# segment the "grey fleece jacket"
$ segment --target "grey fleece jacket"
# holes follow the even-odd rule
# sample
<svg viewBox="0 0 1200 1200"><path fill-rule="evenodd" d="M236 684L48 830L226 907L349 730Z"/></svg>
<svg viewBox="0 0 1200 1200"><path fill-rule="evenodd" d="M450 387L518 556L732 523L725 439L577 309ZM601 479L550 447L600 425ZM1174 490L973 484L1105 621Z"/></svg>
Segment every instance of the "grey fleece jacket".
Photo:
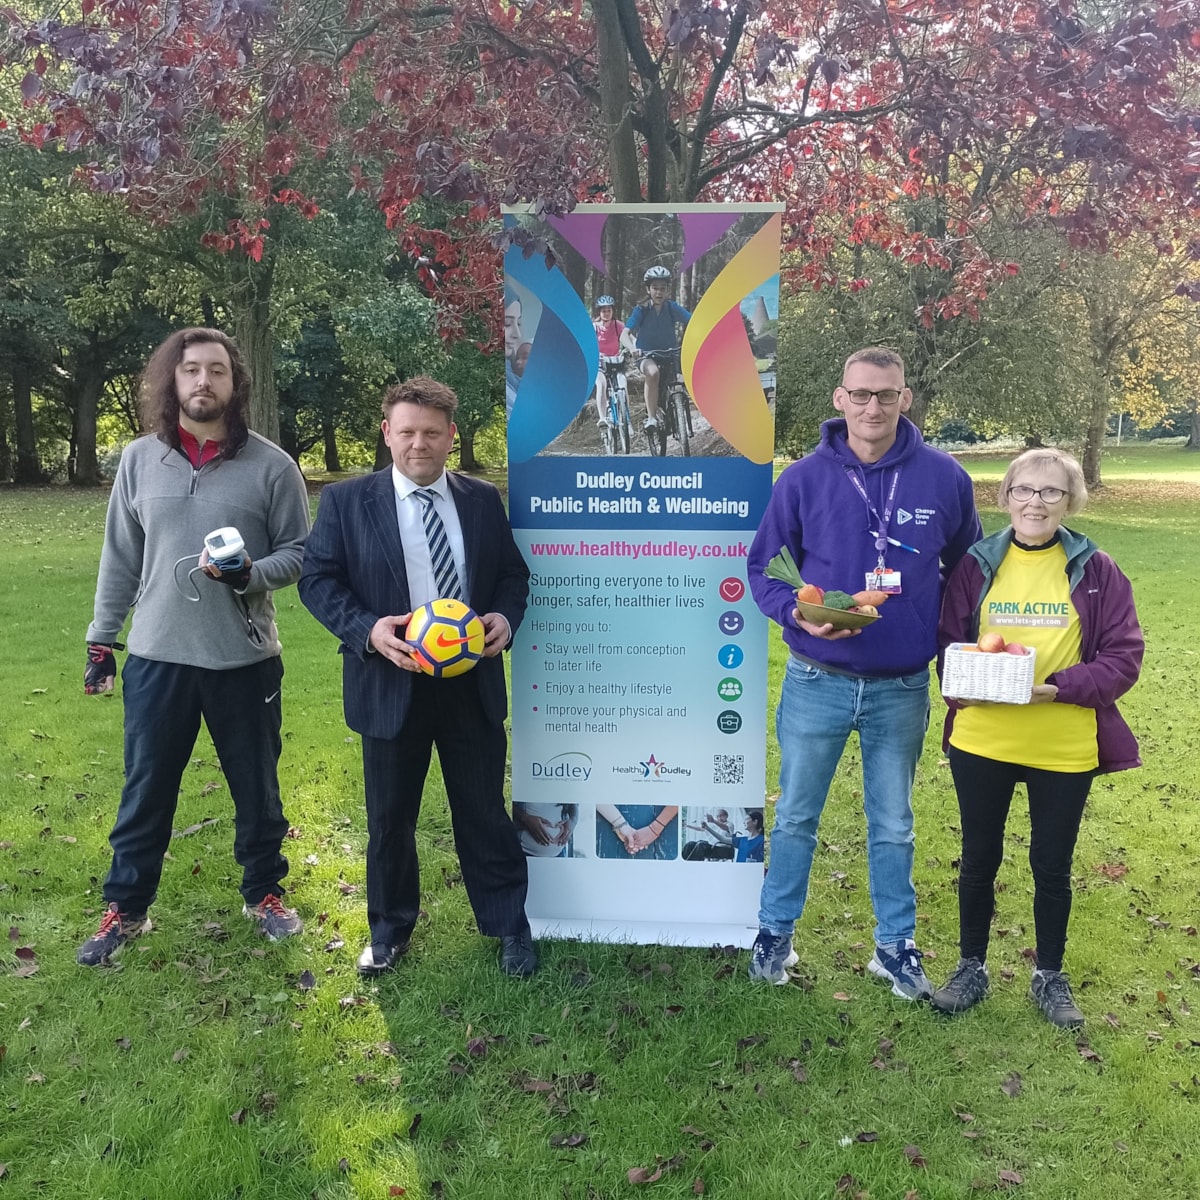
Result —
<svg viewBox="0 0 1200 1200"><path fill-rule="evenodd" d="M123 452L110 498L92 621L87 641L116 642L131 608L135 610L127 641L129 652L152 660L217 669L242 667L281 654L271 592L294 583L300 574L304 544L309 527L309 508L303 478L290 456L253 431L244 447L232 460L216 459L195 471L186 456L150 435L133 442ZM198 572L188 578L207 533L226 525L239 529L253 566L243 594ZM199 603L185 598L200 593Z"/></svg>

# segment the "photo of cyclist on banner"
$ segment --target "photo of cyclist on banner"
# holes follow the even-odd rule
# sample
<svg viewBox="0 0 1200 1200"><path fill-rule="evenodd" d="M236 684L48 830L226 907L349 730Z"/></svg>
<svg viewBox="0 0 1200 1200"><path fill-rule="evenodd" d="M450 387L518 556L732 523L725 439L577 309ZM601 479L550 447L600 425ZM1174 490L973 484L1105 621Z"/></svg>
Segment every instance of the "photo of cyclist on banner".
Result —
<svg viewBox="0 0 1200 1200"><path fill-rule="evenodd" d="M682 456L688 456L692 430L691 407L680 373L679 354L682 331L691 319L691 313L669 297L674 275L663 265L652 265L643 273L648 297L632 311L621 338L622 344L632 353L638 355L647 414L643 426L651 456L666 455L668 433L680 442ZM666 389L668 404L660 415L660 399Z"/></svg>
<svg viewBox="0 0 1200 1200"><path fill-rule="evenodd" d="M597 315L593 323L596 332L601 366L597 373L594 396L599 428L606 455L630 454L632 446L632 431L628 403L627 380L624 369L625 352L620 340L626 326L615 317L615 301L611 295L603 294L595 299L594 307Z"/></svg>

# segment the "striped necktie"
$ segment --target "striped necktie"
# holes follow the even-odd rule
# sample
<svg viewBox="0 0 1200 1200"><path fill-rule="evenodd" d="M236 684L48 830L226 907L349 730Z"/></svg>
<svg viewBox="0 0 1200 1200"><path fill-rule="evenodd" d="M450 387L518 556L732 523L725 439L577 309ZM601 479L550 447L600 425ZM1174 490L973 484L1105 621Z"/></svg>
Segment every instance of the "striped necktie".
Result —
<svg viewBox="0 0 1200 1200"><path fill-rule="evenodd" d="M429 548L438 597L465 600L444 525L435 507L437 493L431 489L416 489L413 494L418 497L423 506L422 518Z"/></svg>

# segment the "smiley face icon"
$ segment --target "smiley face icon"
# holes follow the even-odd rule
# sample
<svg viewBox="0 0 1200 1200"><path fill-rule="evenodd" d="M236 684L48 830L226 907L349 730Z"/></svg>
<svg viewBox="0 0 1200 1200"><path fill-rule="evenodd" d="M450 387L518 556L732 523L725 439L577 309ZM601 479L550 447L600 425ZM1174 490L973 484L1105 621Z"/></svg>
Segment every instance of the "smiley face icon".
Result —
<svg viewBox="0 0 1200 1200"><path fill-rule="evenodd" d="M735 636L743 630L745 622L743 617L738 611L730 610L721 614L718 621L718 628L725 636Z"/></svg>

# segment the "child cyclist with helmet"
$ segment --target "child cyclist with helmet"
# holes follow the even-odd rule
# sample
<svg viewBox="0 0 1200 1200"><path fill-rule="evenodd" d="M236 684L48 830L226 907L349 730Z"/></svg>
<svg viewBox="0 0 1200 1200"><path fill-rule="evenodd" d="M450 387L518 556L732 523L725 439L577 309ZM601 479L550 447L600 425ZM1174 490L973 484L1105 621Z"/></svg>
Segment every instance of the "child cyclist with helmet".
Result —
<svg viewBox="0 0 1200 1200"><path fill-rule="evenodd" d="M666 267L654 265L643 274L649 298L633 309L621 340L628 350L641 353L643 357L640 364L643 375L647 418L644 427L648 430L657 426L660 373L659 363L651 353L674 350L679 344L676 329L677 325L685 325L691 320L691 313L668 297L673 273Z"/></svg>
<svg viewBox="0 0 1200 1200"><path fill-rule="evenodd" d="M595 397L599 426L609 425L608 382L604 366L605 360L620 359L623 355L621 336L625 329L624 324L615 318L615 301L611 295L601 295L595 300L596 317L593 322L597 337L601 364L596 378Z"/></svg>

